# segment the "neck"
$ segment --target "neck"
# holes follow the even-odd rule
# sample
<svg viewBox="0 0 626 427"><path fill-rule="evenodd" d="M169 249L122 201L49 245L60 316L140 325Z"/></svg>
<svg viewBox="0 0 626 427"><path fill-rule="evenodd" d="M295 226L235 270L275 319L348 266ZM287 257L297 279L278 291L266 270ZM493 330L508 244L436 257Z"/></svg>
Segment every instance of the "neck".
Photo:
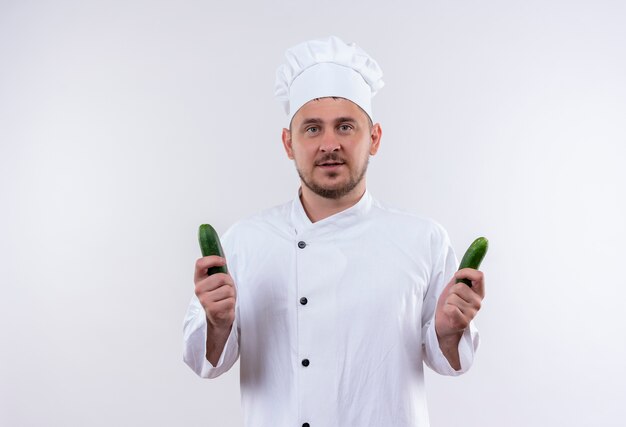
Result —
<svg viewBox="0 0 626 427"><path fill-rule="evenodd" d="M353 191L338 199L333 199L325 198L313 192L306 186L302 184L300 198L305 211L309 219L314 223L321 220L343 211L355 205L361 199L364 194L366 189L364 179L362 184L355 187Z"/></svg>

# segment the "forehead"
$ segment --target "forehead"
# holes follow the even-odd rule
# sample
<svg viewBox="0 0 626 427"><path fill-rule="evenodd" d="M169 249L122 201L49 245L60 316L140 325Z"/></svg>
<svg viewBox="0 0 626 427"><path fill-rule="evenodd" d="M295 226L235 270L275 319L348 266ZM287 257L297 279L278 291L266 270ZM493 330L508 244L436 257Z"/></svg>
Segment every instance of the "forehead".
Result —
<svg viewBox="0 0 626 427"><path fill-rule="evenodd" d="M305 104L297 111L292 120L292 125L296 125L306 120L313 118L325 120L332 120L338 117L350 117L356 120L368 121L368 115L358 105L348 99L336 97L325 97L323 98L313 99Z"/></svg>

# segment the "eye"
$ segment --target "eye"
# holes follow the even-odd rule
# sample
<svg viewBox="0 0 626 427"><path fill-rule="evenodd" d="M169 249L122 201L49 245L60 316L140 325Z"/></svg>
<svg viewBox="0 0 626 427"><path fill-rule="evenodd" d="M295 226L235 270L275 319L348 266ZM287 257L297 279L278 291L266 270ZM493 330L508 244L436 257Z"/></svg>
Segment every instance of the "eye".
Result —
<svg viewBox="0 0 626 427"><path fill-rule="evenodd" d="M310 126L305 129L305 132L310 134L314 134L319 132L319 127L315 126Z"/></svg>
<svg viewBox="0 0 626 427"><path fill-rule="evenodd" d="M350 132L353 128L353 126L349 124L342 124L338 126L339 131L346 133L345 132Z"/></svg>

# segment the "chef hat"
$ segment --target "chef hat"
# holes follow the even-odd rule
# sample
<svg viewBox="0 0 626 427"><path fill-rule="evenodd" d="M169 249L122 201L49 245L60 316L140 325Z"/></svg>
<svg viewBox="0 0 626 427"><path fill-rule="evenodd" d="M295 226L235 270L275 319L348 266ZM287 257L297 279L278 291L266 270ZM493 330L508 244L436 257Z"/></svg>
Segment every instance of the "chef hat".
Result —
<svg viewBox="0 0 626 427"><path fill-rule="evenodd" d="M290 122L297 111L306 103L313 99L332 96L345 98L360 106L372 119L371 99L384 84L382 80L382 71L376 62L365 52L353 43L347 44L337 37L332 36L324 39L308 41L297 45L287 50L285 54L286 62L277 69L276 76L275 95L283 105Z"/></svg>

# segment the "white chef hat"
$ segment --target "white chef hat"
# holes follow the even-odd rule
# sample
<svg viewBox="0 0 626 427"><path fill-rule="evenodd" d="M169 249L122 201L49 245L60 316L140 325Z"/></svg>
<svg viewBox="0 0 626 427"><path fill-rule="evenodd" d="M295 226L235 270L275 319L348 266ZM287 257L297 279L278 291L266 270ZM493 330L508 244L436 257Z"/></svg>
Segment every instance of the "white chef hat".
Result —
<svg viewBox="0 0 626 427"><path fill-rule="evenodd" d="M354 43L347 44L337 37L331 36L324 39L312 40L299 44L287 50L285 54L286 62L278 68L276 74L275 95L283 105L288 118L289 124L297 111L306 103L313 99L331 96L345 98L353 102L363 109L373 121L371 99L384 84L382 80L382 71L376 61Z"/></svg>

